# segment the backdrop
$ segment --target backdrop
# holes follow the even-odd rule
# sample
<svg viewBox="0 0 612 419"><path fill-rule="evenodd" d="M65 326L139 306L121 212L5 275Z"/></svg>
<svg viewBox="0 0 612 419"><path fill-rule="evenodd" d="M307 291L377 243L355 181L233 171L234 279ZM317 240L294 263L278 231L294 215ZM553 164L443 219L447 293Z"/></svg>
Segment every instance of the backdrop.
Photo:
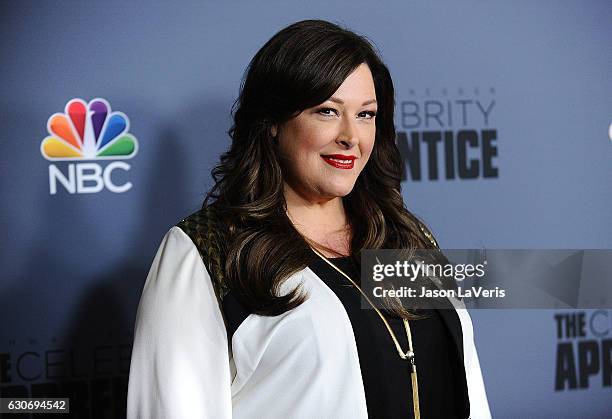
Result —
<svg viewBox="0 0 612 419"><path fill-rule="evenodd" d="M612 248L612 93L612 4L608 1L432 1L284 1L258 2L119 2L25 1L0 3L1 74L0 117L0 221L2 228L0 296L0 390L4 396L71 395L71 408L77 417L120 417L124 411L133 326L139 296L155 251L167 229L198 208L211 183L210 170L229 143L230 110L248 61L273 34L290 23L307 18L329 19L365 35L377 45L395 81L398 140L406 166L403 194L407 206L430 225L443 248ZM612 311L522 310L472 311L484 378L493 415L500 418L600 418L612 411ZM64 160L79 151L82 159ZM85 111L93 115L90 123L84 120Z"/></svg>

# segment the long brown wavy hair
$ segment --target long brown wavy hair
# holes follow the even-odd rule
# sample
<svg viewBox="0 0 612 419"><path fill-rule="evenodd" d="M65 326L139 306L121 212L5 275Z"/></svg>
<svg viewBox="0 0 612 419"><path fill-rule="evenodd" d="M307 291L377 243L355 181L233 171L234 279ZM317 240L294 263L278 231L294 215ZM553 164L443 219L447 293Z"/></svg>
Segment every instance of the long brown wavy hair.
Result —
<svg viewBox="0 0 612 419"><path fill-rule="evenodd" d="M221 274L239 301L255 313L263 315L278 315L301 304L306 297L299 288L281 296L278 288L288 277L309 265L317 256L312 252L306 239L296 230L286 214L286 204L283 192L283 172L276 143L271 133L271 128L328 99L360 64L367 63L373 77L378 107L374 147L367 165L359 176L353 189L343 200L352 233L350 250L357 267L361 249L390 249L433 248L434 244L424 234L419 225L420 221L404 205L400 186L402 162L395 140L394 111L394 88L389 71L368 39L327 21L319 20L303 20L280 30L258 51L249 64L242 81L239 96L232 109L234 122L228 133L232 140L230 149L221 156L219 164L212 170L214 185L206 196L202 206L217 216L217 245L213 255L209 255L212 274ZM390 312L409 318L411 313L390 303Z"/></svg>

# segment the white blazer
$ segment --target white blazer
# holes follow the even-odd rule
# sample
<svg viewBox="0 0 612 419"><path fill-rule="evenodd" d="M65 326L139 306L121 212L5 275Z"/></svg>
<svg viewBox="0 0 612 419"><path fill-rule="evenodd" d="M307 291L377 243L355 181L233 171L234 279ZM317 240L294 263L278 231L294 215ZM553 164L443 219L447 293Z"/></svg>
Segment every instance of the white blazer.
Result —
<svg viewBox="0 0 612 419"><path fill-rule="evenodd" d="M283 284L281 292L289 291L299 284L308 295L307 300L296 308L277 316L249 315L240 325L229 343L224 322L208 271L191 239L178 227L173 227L166 234L157 252L146 280L138 309L129 377L127 411L127 419L185 418L367 418L367 408L356 345L351 324L343 305L337 297L313 271L307 268L294 274ZM454 301L462 328L464 360L472 418L491 418L468 311Z"/></svg>

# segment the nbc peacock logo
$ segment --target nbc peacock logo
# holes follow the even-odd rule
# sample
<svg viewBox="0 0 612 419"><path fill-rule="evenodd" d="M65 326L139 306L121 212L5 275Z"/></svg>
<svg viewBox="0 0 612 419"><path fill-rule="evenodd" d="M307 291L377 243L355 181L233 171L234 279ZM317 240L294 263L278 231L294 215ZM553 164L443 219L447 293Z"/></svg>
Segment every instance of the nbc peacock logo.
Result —
<svg viewBox="0 0 612 419"><path fill-rule="evenodd" d="M47 130L50 135L43 139L40 146L41 153L45 159L55 162L71 162L63 167L57 164L49 164L49 186L51 195L57 194L59 183L69 194L96 193L106 189L115 193L127 192L132 186L131 181L119 185L115 182L112 175L115 170L129 171L130 166L125 160L133 158L138 151L138 141L129 131L129 118L122 112L112 111L108 101L99 97L87 102L76 97L66 104L64 113L54 113L47 122ZM103 165L92 161L113 161Z"/></svg>

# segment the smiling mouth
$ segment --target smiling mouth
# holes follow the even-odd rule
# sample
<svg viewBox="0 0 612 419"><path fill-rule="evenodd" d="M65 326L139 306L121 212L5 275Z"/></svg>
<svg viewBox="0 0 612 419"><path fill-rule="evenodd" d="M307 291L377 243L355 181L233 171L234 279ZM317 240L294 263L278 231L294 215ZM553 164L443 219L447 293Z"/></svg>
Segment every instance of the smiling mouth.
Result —
<svg viewBox="0 0 612 419"><path fill-rule="evenodd" d="M356 158L355 156L333 155L324 155L320 157L322 157L324 161L334 167L341 169L352 169L354 166L354 162Z"/></svg>

